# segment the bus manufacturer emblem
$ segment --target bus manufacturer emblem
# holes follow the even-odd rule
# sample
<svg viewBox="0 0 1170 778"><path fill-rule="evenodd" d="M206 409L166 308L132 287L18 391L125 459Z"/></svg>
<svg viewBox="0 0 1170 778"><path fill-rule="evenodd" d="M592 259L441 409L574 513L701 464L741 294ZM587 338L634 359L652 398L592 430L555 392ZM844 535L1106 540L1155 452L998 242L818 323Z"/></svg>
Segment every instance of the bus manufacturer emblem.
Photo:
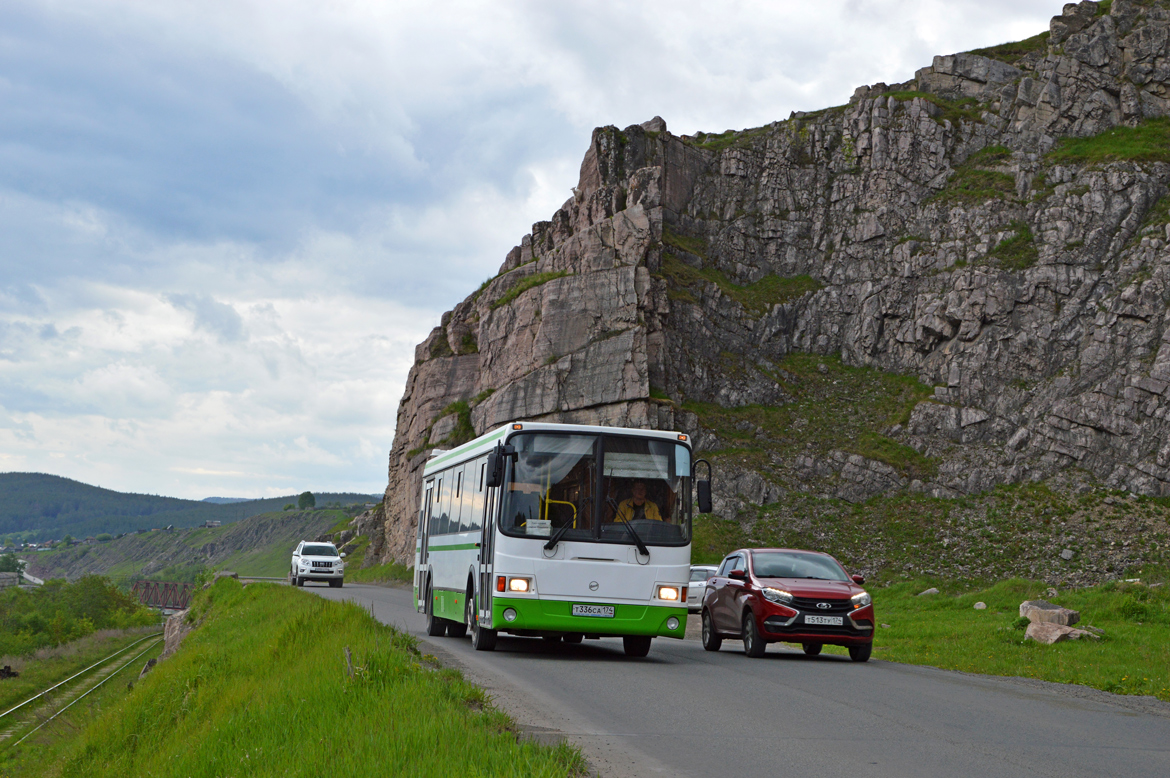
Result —
<svg viewBox="0 0 1170 778"><path fill-rule="evenodd" d="M589 584L589 589L592 591L597 591L599 587L599 585L597 581L591 581Z"/></svg>

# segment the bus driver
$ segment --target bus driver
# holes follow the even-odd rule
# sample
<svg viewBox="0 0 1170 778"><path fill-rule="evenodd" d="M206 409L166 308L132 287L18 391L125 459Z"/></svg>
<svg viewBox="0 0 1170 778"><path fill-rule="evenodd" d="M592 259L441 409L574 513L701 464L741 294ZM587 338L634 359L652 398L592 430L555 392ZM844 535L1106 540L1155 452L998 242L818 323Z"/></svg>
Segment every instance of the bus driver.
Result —
<svg viewBox="0 0 1170 778"><path fill-rule="evenodd" d="M647 500L647 487L643 481L634 481L631 491L632 497L623 501L619 506L614 521L618 522L642 519L662 521L657 504L651 500Z"/></svg>

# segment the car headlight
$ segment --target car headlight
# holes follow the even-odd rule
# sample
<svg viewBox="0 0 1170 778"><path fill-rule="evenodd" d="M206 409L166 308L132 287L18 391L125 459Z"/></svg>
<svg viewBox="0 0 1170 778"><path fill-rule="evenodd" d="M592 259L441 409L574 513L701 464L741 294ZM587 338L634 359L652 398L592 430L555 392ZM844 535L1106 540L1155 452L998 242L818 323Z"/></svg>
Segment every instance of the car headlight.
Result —
<svg viewBox="0 0 1170 778"><path fill-rule="evenodd" d="M762 589L763 596L768 600L772 602L787 604L793 602L793 595L786 591L768 587Z"/></svg>
<svg viewBox="0 0 1170 778"><path fill-rule="evenodd" d="M870 605L872 602L872 598L868 593L863 591L852 596L851 600L854 608L856 609Z"/></svg>

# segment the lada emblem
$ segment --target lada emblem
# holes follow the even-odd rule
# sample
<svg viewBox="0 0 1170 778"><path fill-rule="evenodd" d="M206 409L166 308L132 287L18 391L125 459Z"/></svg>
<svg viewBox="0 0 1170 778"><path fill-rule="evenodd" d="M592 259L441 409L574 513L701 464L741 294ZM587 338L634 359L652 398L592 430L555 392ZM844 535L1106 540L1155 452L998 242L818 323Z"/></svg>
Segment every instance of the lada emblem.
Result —
<svg viewBox="0 0 1170 778"><path fill-rule="evenodd" d="M830 609L832 607L830 603L820 602L822 603L817 603L817 608L822 610L826 609Z"/></svg>
<svg viewBox="0 0 1170 778"><path fill-rule="evenodd" d="M597 591L599 587L599 585L597 581L591 581L589 584L589 589L592 591Z"/></svg>

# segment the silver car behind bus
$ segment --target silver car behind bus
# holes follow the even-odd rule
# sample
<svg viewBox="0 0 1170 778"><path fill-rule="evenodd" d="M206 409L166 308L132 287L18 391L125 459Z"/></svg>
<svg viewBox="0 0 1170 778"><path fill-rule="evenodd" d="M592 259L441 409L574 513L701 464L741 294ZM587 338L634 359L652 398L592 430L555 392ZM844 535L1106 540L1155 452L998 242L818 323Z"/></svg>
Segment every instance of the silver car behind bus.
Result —
<svg viewBox="0 0 1170 778"><path fill-rule="evenodd" d="M708 579L715 575L718 569L718 565L691 565L690 570L690 576L687 593L687 604L689 612L700 612Z"/></svg>

